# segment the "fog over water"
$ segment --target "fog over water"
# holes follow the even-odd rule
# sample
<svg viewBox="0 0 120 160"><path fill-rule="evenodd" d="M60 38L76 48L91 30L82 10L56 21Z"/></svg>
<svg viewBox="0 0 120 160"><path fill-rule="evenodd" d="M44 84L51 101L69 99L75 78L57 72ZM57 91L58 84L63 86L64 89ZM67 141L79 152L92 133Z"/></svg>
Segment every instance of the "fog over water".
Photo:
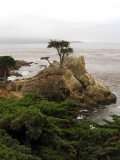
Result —
<svg viewBox="0 0 120 160"><path fill-rule="evenodd" d="M0 0L0 41L8 42L14 41L16 39L28 39L29 43L31 40L29 39L50 39L48 38L57 39L62 39L70 41L75 40L86 42L120 42L120 0L97 0L99 1L93 0L71 0L69 1L61 0L59 4L56 0L19 0L21 1L15 0Z"/></svg>
<svg viewBox="0 0 120 160"><path fill-rule="evenodd" d="M74 56L78 57L84 54L86 66L87 71L95 77L101 79L117 97L117 101L116 104L114 104L103 106L103 109L97 110L91 113L89 117L90 119L95 121L99 123L103 123L102 120L103 118L111 120L111 117L108 115L116 114L120 115L120 43L71 43L71 48L72 46L74 50L74 54L71 55ZM17 60L24 60L29 62L33 62L30 67L26 66L19 69L19 73L21 73L25 79L33 76L37 74L37 72L43 69L39 66L44 65L49 65L47 61L39 59L44 56L49 56L51 62L54 60L59 60L59 57L55 49L48 49L47 47L47 43L42 43L40 44L1 44L0 47L0 56L7 55L11 56Z"/></svg>

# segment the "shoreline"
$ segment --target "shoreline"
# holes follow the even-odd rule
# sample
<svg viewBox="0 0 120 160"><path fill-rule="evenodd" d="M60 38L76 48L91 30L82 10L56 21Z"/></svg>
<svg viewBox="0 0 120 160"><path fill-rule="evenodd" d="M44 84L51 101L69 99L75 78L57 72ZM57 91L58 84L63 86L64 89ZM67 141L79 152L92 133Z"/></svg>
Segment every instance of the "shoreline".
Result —
<svg viewBox="0 0 120 160"><path fill-rule="evenodd" d="M84 55L85 58L86 68L89 73L95 77L102 80L109 89L117 96L117 100L116 104L106 105L106 108L103 108L102 111L93 112L91 115L90 119L95 121L99 123L100 122L101 122L103 118L107 119L111 119L108 115L115 114L119 114L120 116L120 109L117 107L120 106L120 80L120 49L112 48L114 46L109 47L113 49L99 49L91 48L93 49L86 48L82 49L78 48L75 48L74 51L75 53L70 56L75 56L77 57L83 55ZM14 52L11 49L4 52L1 52L1 55L10 55L14 57L16 59L24 60L28 62L34 61L32 62L35 62L31 64L30 67L21 67L19 71L21 73L26 73L23 75L27 78L34 76L40 69L41 71L40 65L48 65L46 61L40 61L41 56L50 56L50 60L51 62L54 60L59 60L59 58L54 49L48 50L50 49L43 48L39 48L42 46L38 45L34 45L27 49L24 48L20 50L17 47ZM24 75L27 73L29 75ZM93 47L93 43L92 46L90 47Z"/></svg>

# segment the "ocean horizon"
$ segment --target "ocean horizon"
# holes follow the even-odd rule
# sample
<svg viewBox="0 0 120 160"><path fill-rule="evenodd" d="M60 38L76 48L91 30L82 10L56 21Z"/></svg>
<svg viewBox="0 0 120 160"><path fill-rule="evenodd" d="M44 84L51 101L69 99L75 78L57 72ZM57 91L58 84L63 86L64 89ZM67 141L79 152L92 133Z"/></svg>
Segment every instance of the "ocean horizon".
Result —
<svg viewBox="0 0 120 160"><path fill-rule="evenodd" d="M115 43L111 42L76 42L78 43L74 42L70 42L70 46L74 49L74 48L87 49L120 49L120 42L113 42ZM21 49L36 48L47 48L48 43L46 42L41 42L39 43L0 43L0 54L3 51L7 51L9 50L14 51L16 49Z"/></svg>

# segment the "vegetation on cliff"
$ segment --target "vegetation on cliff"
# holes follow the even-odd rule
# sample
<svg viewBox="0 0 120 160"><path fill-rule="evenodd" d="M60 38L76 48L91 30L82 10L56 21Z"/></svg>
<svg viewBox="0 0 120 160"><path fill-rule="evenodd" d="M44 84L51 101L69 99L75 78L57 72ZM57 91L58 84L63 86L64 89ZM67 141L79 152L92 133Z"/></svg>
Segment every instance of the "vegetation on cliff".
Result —
<svg viewBox="0 0 120 160"><path fill-rule="evenodd" d="M77 123L75 119L78 106L74 103L70 101L58 103L46 101L42 96L35 94L29 94L17 101L13 99L6 100L0 97L0 160L22 160L20 159L28 160L64 160L68 159L69 160L105 160L109 159L116 160L120 159L120 117L115 115L112 116L114 121L110 122L105 120L106 124L104 125L100 125L90 121L82 121L81 123ZM95 126L95 129L90 129L91 124Z"/></svg>

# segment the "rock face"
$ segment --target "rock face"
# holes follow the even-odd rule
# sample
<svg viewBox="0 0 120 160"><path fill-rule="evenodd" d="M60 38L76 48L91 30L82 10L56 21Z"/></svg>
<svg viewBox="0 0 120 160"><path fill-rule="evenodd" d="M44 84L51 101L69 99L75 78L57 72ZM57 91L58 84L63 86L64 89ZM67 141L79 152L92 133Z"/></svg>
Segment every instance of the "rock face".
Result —
<svg viewBox="0 0 120 160"><path fill-rule="evenodd" d="M7 86L6 87L7 92L10 93L8 97L13 96L17 97L15 98L20 98L26 94L32 92L43 95L49 99L47 100L59 102L65 100L72 100L79 104L83 107L89 108L89 109L95 106L97 107L100 104L109 104L115 102L116 102L116 96L112 93L109 90L103 83L103 82L99 80L92 77L86 70L85 66L84 57L82 56L78 58L72 57L66 59L65 63L65 67L61 69L59 67L59 63L55 61L51 66L46 69L42 70L39 74L32 78L27 79L23 80L9 82ZM2 88L1 91L1 95L5 96L2 91Z"/></svg>

